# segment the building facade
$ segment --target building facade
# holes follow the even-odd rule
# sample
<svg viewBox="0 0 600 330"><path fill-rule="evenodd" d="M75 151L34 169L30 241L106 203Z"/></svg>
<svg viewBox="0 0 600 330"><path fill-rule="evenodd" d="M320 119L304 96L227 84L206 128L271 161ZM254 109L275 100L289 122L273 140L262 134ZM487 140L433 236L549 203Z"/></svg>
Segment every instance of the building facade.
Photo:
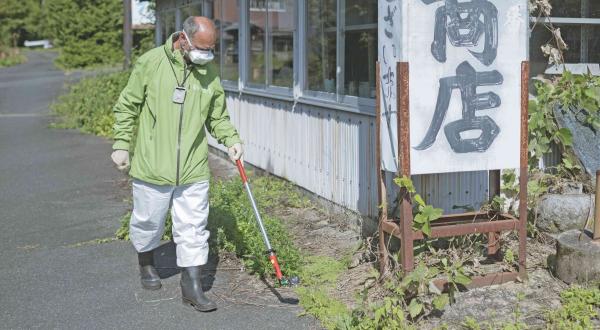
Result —
<svg viewBox="0 0 600 330"><path fill-rule="evenodd" d="M161 45L170 34L181 29L182 23L188 16L201 15L213 18L220 32L215 54L226 93L229 112L245 143L246 161L269 172L282 177L330 201L366 216L373 217L378 214L375 156L375 98L378 25L378 0L156 0L156 43ZM593 0L555 0L554 22L560 27L570 48L566 54L566 61L576 63L599 63L600 57L600 2ZM416 187L428 202L450 213L478 207L488 199L488 172L466 172L417 176L413 177ZM546 60L538 49L551 38L540 23L534 28L531 38L531 57L534 74L546 72ZM213 139L211 145L221 148ZM391 187L392 173L387 178ZM532 27L538 18L532 17Z"/></svg>

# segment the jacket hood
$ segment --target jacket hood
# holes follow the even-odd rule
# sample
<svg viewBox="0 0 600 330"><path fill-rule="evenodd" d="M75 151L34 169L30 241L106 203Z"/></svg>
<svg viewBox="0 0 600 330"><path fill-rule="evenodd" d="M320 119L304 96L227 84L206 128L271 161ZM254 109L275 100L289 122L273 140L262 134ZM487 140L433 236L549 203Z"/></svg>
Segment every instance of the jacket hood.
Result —
<svg viewBox="0 0 600 330"><path fill-rule="evenodd" d="M174 41L172 41L178 37L180 32L175 32L169 36L165 42L164 47L166 53L168 58L173 62L183 66L185 64L185 60L181 52L173 49L173 45Z"/></svg>

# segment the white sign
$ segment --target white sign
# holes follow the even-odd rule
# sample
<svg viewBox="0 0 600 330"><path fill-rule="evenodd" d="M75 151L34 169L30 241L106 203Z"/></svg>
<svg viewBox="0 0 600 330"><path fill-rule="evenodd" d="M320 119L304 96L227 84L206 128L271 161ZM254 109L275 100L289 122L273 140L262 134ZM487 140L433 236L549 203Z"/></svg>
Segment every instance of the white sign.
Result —
<svg viewBox="0 0 600 330"><path fill-rule="evenodd" d="M527 0L411 0L405 8L404 18L408 20L406 35L407 58L410 68L410 116L411 174L421 174L486 170L520 167L521 62L528 59L528 15Z"/></svg>
<svg viewBox="0 0 600 330"><path fill-rule="evenodd" d="M380 67L380 88L381 130L380 140L381 142L381 157L382 169L391 172L397 172L398 155L397 120L397 85L399 77L397 78L396 67L401 58L402 22L402 9L400 0L379 0L378 5L378 59Z"/></svg>

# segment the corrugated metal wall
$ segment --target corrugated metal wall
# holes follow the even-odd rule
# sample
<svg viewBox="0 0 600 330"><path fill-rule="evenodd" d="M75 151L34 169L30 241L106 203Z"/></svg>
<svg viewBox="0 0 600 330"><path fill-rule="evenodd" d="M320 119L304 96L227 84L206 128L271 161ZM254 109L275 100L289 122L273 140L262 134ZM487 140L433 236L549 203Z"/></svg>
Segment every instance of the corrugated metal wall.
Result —
<svg viewBox="0 0 600 330"><path fill-rule="evenodd" d="M256 96L228 93L227 102L230 114L245 143L245 161L276 175L285 178L306 189L337 204L367 216L377 216L377 188L375 164L375 118L370 115L332 109ZM487 197L488 180L486 171L469 173L417 176L413 177L416 187L429 203L445 209L447 213L460 212L464 209L452 209L456 206L467 205L477 209ZM387 179L388 187L393 187L391 174ZM225 150L211 138L211 145ZM395 193L391 190L390 197Z"/></svg>

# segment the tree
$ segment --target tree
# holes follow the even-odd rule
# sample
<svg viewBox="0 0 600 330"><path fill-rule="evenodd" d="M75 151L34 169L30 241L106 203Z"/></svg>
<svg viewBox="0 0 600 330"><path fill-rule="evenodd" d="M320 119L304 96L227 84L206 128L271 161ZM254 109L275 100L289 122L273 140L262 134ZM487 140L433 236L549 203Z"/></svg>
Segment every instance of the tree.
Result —
<svg viewBox="0 0 600 330"><path fill-rule="evenodd" d="M24 41L28 37L38 37L41 9L39 0L2 0L0 3L0 46L9 46L16 47Z"/></svg>
<svg viewBox="0 0 600 330"><path fill-rule="evenodd" d="M123 8L121 0L46 0L44 7L44 16L46 20L47 33L55 45L62 47L61 53L57 60L58 63L67 68L73 68L94 65L114 64L121 62L123 58L122 45Z"/></svg>

